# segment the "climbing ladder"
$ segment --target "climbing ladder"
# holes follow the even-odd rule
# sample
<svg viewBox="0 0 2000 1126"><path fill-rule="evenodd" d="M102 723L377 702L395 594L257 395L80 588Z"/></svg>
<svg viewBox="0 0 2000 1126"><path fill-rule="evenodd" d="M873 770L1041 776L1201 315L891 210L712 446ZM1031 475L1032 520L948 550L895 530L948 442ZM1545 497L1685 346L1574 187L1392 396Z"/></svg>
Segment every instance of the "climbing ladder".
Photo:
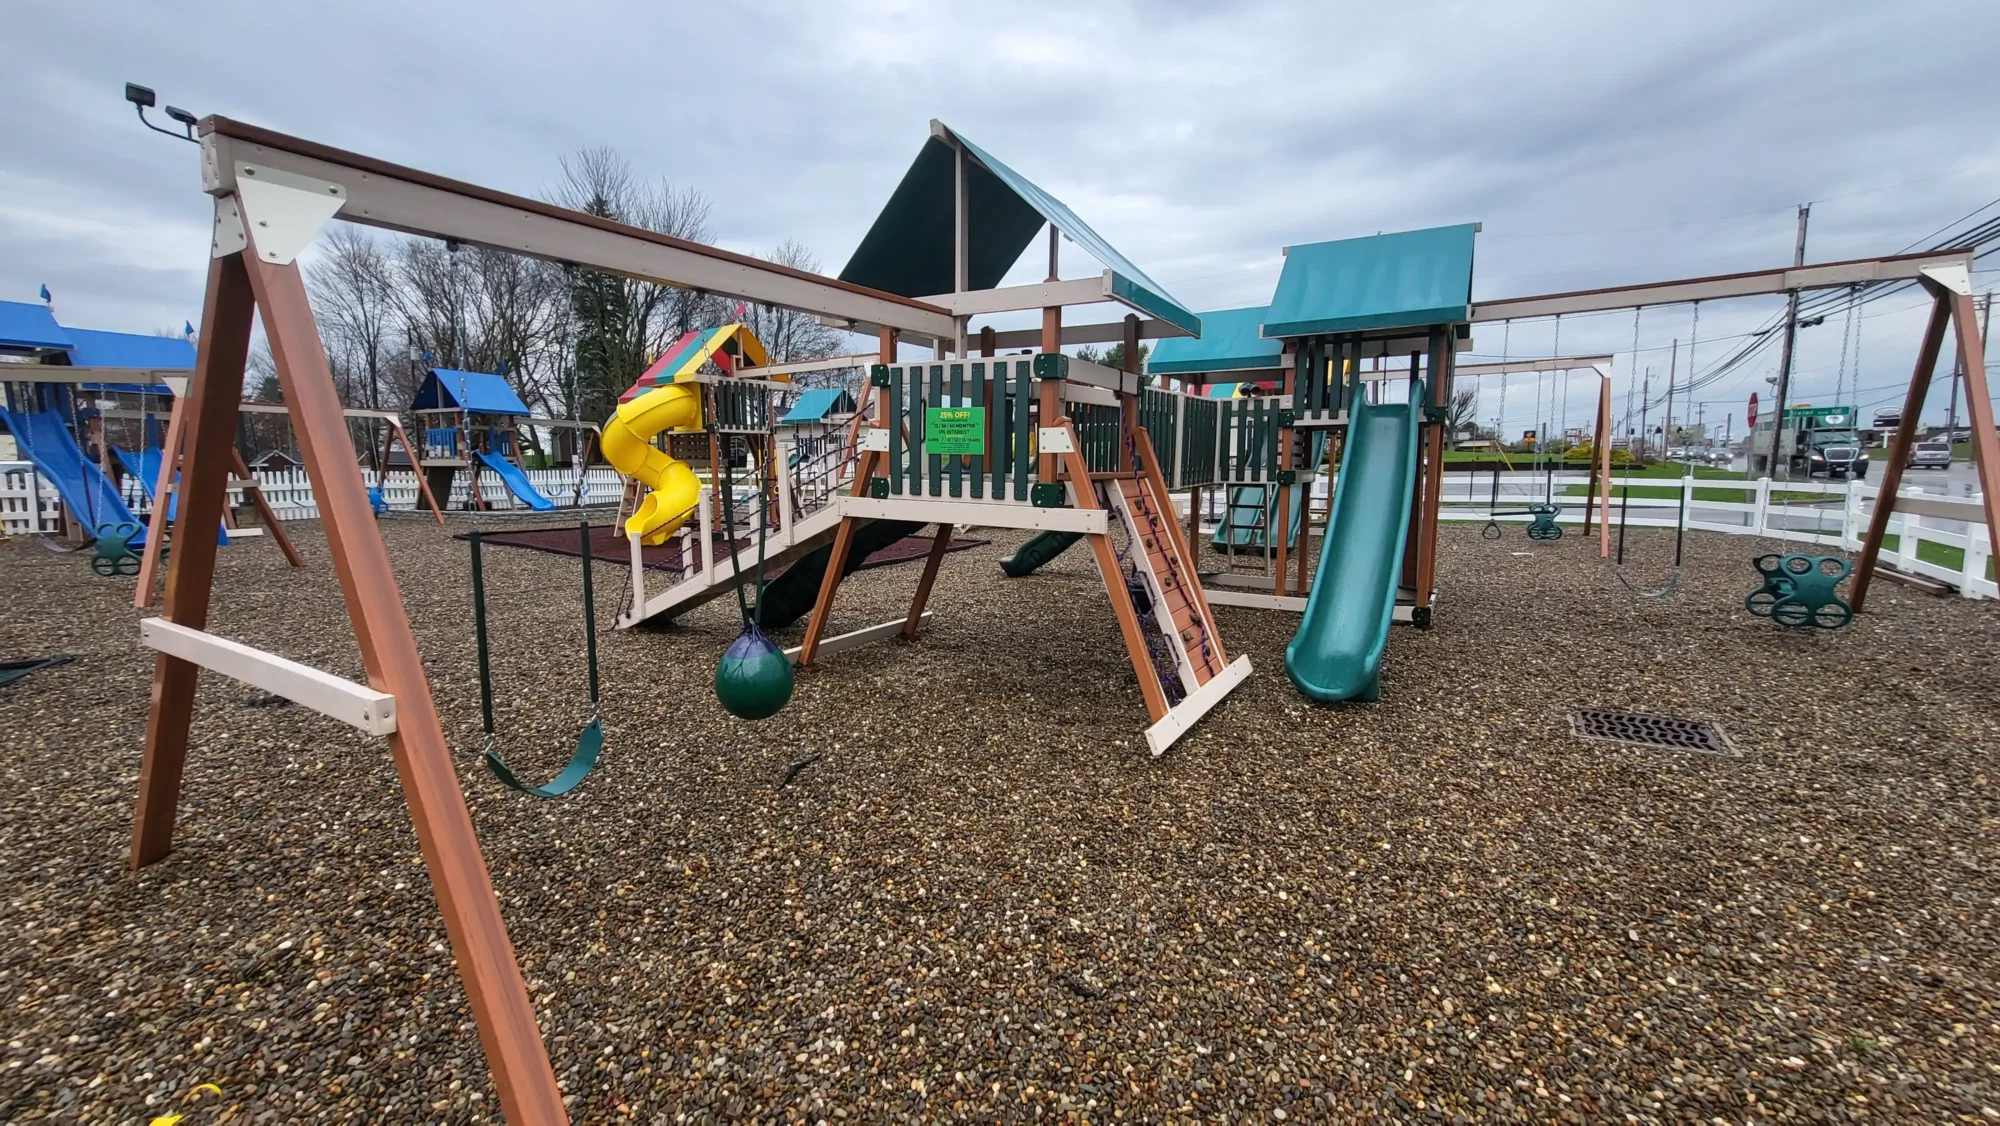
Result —
<svg viewBox="0 0 2000 1126"><path fill-rule="evenodd" d="M1247 655L1228 662L1187 547L1180 535L1171 500L1147 473L1140 471L1130 476L1116 476L1104 482L1105 499L1129 537L1129 556L1151 607L1150 617L1171 661L1155 663L1154 669L1169 707L1147 730L1148 747L1156 757L1240 683L1251 670Z"/></svg>
<svg viewBox="0 0 2000 1126"><path fill-rule="evenodd" d="M1143 477L1113 479L1107 483L1107 498L1134 546L1131 556L1151 603L1154 617L1171 655L1179 680L1178 691L1168 691L1169 698L1182 698L1220 674L1225 666L1200 596L1198 582L1191 582L1192 571L1180 558L1173 531L1162 525L1163 506Z"/></svg>

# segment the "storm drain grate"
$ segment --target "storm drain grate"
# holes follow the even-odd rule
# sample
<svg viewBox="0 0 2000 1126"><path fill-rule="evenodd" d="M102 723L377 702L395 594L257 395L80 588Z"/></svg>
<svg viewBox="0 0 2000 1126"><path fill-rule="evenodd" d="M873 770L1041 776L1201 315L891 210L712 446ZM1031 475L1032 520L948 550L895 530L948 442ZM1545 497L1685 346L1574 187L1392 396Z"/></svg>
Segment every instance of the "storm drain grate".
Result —
<svg viewBox="0 0 2000 1126"><path fill-rule="evenodd" d="M1735 756L1738 752L1721 730L1712 724L1676 717L1610 711L1599 709L1576 709L1569 714L1572 732L1577 738L1618 742L1654 748L1716 755Z"/></svg>

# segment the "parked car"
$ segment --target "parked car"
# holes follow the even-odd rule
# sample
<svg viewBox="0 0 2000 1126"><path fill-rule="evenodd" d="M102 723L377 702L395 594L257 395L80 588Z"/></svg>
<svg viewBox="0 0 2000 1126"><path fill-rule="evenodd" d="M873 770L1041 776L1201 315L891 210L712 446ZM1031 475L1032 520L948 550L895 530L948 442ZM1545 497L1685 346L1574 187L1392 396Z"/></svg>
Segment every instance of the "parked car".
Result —
<svg viewBox="0 0 2000 1126"><path fill-rule="evenodd" d="M1708 451L1708 460L1711 465L1727 468L1733 465L1735 460L1735 454L1727 448L1718 447Z"/></svg>
<svg viewBox="0 0 2000 1126"><path fill-rule="evenodd" d="M1943 440L1926 440L1915 443L1907 460L1907 467L1943 470L1948 469L1952 461L1952 448L1950 442Z"/></svg>

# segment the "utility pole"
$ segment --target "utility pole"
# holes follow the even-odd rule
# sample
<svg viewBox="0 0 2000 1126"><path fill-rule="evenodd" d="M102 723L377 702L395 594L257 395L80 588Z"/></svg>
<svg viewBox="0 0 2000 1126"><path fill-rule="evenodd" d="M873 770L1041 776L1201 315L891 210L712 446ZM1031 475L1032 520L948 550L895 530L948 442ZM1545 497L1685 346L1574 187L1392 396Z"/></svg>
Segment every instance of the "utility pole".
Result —
<svg viewBox="0 0 2000 1126"><path fill-rule="evenodd" d="M1782 453L1786 403L1793 363L1796 336L1799 293L1796 288L1788 293L1786 320L1780 362L1780 368L1774 406L1774 424L1772 449L1763 474L1764 478L1769 479ZM1797 229L1795 243L1794 268L1803 266L1810 208L1810 204L1800 204L1797 210ZM1787 477L1789 477L1789 458L1787 460Z"/></svg>
<svg viewBox="0 0 2000 1126"><path fill-rule="evenodd" d="M1646 426L1648 414L1650 395L1650 378L1651 370L1649 366L1645 371L1640 399L1641 411L1640 434L1640 450L1638 456L1643 457L1649 441L1650 433Z"/></svg>
<svg viewBox="0 0 2000 1126"><path fill-rule="evenodd" d="M1677 350L1678 340L1676 336L1673 341L1670 357L1670 368L1667 385L1666 406L1666 415L1663 425L1662 451L1664 456L1671 447L1673 436L1672 416L1674 384L1677 373Z"/></svg>

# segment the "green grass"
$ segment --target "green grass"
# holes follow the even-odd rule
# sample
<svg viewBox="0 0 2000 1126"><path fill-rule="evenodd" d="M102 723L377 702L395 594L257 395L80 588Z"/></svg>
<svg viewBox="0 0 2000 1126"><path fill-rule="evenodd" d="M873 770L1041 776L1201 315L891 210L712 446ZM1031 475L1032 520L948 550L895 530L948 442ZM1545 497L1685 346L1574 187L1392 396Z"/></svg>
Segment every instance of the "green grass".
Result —
<svg viewBox="0 0 2000 1126"><path fill-rule="evenodd" d="M1660 479L1677 482L1690 468L1696 480L1749 481L1748 473L1732 469L1702 465L1686 466L1679 463L1656 463L1637 469L1621 470L1614 467L1613 479ZM1692 493L1695 501L1735 503L1753 503L1756 495L1754 487L1697 486ZM1633 486L1630 491L1632 498L1676 500L1679 494L1679 485ZM1807 503L1834 499L1831 495L1778 489L1772 493L1772 499L1780 503ZM1587 483L1567 487L1564 496L1583 497L1588 495ZM1614 502L1622 493L1613 491Z"/></svg>
<svg viewBox="0 0 2000 1126"><path fill-rule="evenodd" d="M1916 554L1921 561L1946 568L1955 572L1962 572L1965 561L1965 552L1963 548L1927 540L1919 540ZM1885 534L1882 547L1886 552L1899 550L1900 537L1893 534ZM1989 559L1986 577L1990 580L1994 578L1993 561Z"/></svg>

